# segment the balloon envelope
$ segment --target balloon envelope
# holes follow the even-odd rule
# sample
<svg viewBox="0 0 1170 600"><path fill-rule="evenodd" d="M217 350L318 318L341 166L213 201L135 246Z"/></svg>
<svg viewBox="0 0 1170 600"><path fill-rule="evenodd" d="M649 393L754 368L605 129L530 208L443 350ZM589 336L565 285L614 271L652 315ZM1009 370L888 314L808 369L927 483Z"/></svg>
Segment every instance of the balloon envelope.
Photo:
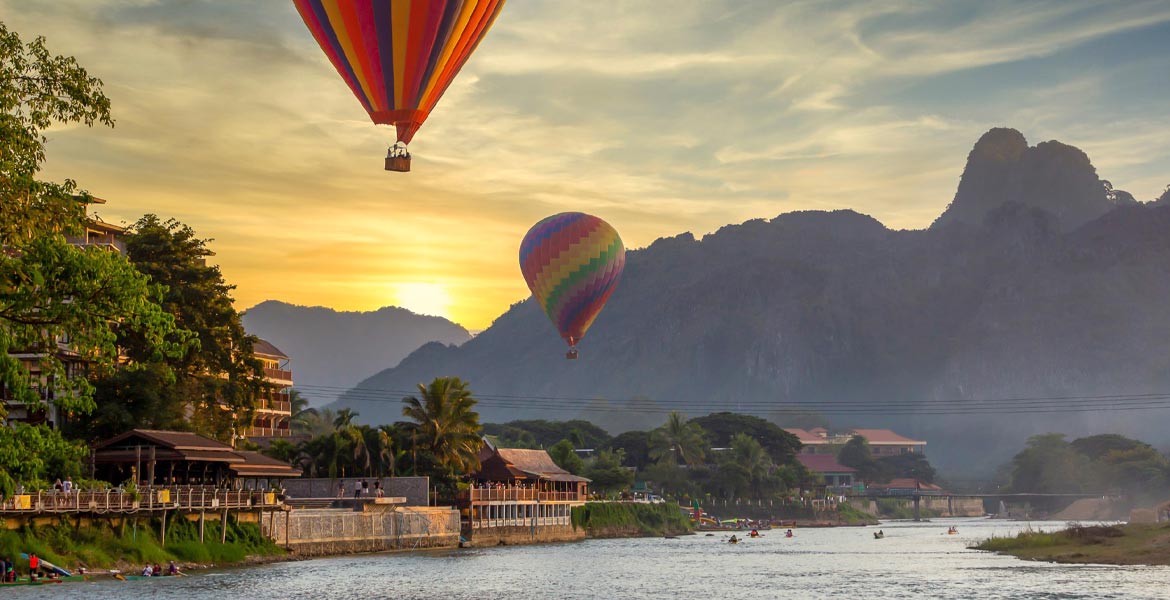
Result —
<svg viewBox="0 0 1170 600"><path fill-rule="evenodd" d="M625 248L616 230L606 222L594 216L576 212L568 212L551 216L535 224L525 236L520 249L520 266L532 294L568 344L573 346L582 339L615 288L625 265Z"/></svg>
<svg viewBox="0 0 1170 600"><path fill-rule="evenodd" d="M448 86L484 37L502 8L506 0L293 0L302 18L320 46L375 123L396 126L398 141L408 144Z"/></svg>

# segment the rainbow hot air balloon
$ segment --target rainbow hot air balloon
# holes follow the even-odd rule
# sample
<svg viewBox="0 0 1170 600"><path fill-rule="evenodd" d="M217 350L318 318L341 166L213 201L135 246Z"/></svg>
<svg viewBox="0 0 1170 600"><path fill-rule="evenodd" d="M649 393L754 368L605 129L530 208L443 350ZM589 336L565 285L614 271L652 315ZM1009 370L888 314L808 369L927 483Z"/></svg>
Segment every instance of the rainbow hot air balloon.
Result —
<svg viewBox="0 0 1170 600"><path fill-rule="evenodd" d="M504 5L505 0L292 0L319 45L375 123L395 126L398 140L388 151L385 169L404 172L410 170L410 156L406 147L461 68L485 36Z"/></svg>
<svg viewBox="0 0 1170 600"><path fill-rule="evenodd" d="M520 266L526 281L535 299L551 320L570 347L567 358L577 358L576 344L582 339L615 288L625 265L625 248L616 230L600 218L577 212L568 212L547 217L533 226L525 236L520 248Z"/></svg>

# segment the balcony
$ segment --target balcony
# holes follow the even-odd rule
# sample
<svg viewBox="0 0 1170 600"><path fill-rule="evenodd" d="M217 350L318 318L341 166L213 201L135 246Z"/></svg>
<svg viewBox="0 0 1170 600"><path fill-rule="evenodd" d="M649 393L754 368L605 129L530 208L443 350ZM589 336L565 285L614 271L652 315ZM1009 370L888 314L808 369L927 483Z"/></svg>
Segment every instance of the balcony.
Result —
<svg viewBox="0 0 1170 600"><path fill-rule="evenodd" d="M291 370L278 369L265 367L263 370L266 378L273 380L285 381L291 383L293 379Z"/></svg>
<svg viewBox="0 0 1170 600"><path fill-rule="evenodd" d="M280 438L287 438L292 436L291 429L285 428L263 427L253 427L249 429L246 437L251 438L265 438L269 437Z"/></svg>
<svg viewBox="0 0 1170 600"><path fill-rule="evenodd" d="M544 491L528 488L473 488L468 491L471 503L484 502L531 502L535 501L546 502L584 502L586 498L584 494L580 494L575 491Z"/></svg>
<svg viewBox="0 0 1170 600"><path fill-rule="evenodd" d="M265 399L263 398L257 403L256 410L282 413L287 415L291 415L291 402L287 400L283 400Z"/></svg>

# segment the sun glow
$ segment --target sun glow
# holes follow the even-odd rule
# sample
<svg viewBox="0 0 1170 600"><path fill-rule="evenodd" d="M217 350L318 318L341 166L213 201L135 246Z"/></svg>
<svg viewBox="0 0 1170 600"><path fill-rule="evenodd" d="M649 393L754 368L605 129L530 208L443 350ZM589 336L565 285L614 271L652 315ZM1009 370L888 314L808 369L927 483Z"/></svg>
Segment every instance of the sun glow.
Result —
<svg viewBox="0 0 1170 600"><path fill-rule="evenodd" d="M410 310L415 313L445 317L449 318L449 310L452 300L445 287L441 284L431 283L412 282L394 284L395 305Z"/></svg>

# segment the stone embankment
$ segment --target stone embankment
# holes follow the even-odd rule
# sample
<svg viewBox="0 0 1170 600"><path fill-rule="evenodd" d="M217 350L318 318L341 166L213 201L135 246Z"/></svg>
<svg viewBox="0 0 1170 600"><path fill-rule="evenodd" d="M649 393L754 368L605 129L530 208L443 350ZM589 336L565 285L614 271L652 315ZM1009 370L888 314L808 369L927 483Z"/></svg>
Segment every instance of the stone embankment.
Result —
<svg viewBox="0 0 1170 600"><path fill-rule="evenodd" d="M449 507L399 506L401 498L383 498L354 503L353 508L329 508L297 509L273 514L267 521L261 524L265 534L279 546L298 556L321 556L427 548L453 548L458 546L460 539L459 512Z"/></svg>

